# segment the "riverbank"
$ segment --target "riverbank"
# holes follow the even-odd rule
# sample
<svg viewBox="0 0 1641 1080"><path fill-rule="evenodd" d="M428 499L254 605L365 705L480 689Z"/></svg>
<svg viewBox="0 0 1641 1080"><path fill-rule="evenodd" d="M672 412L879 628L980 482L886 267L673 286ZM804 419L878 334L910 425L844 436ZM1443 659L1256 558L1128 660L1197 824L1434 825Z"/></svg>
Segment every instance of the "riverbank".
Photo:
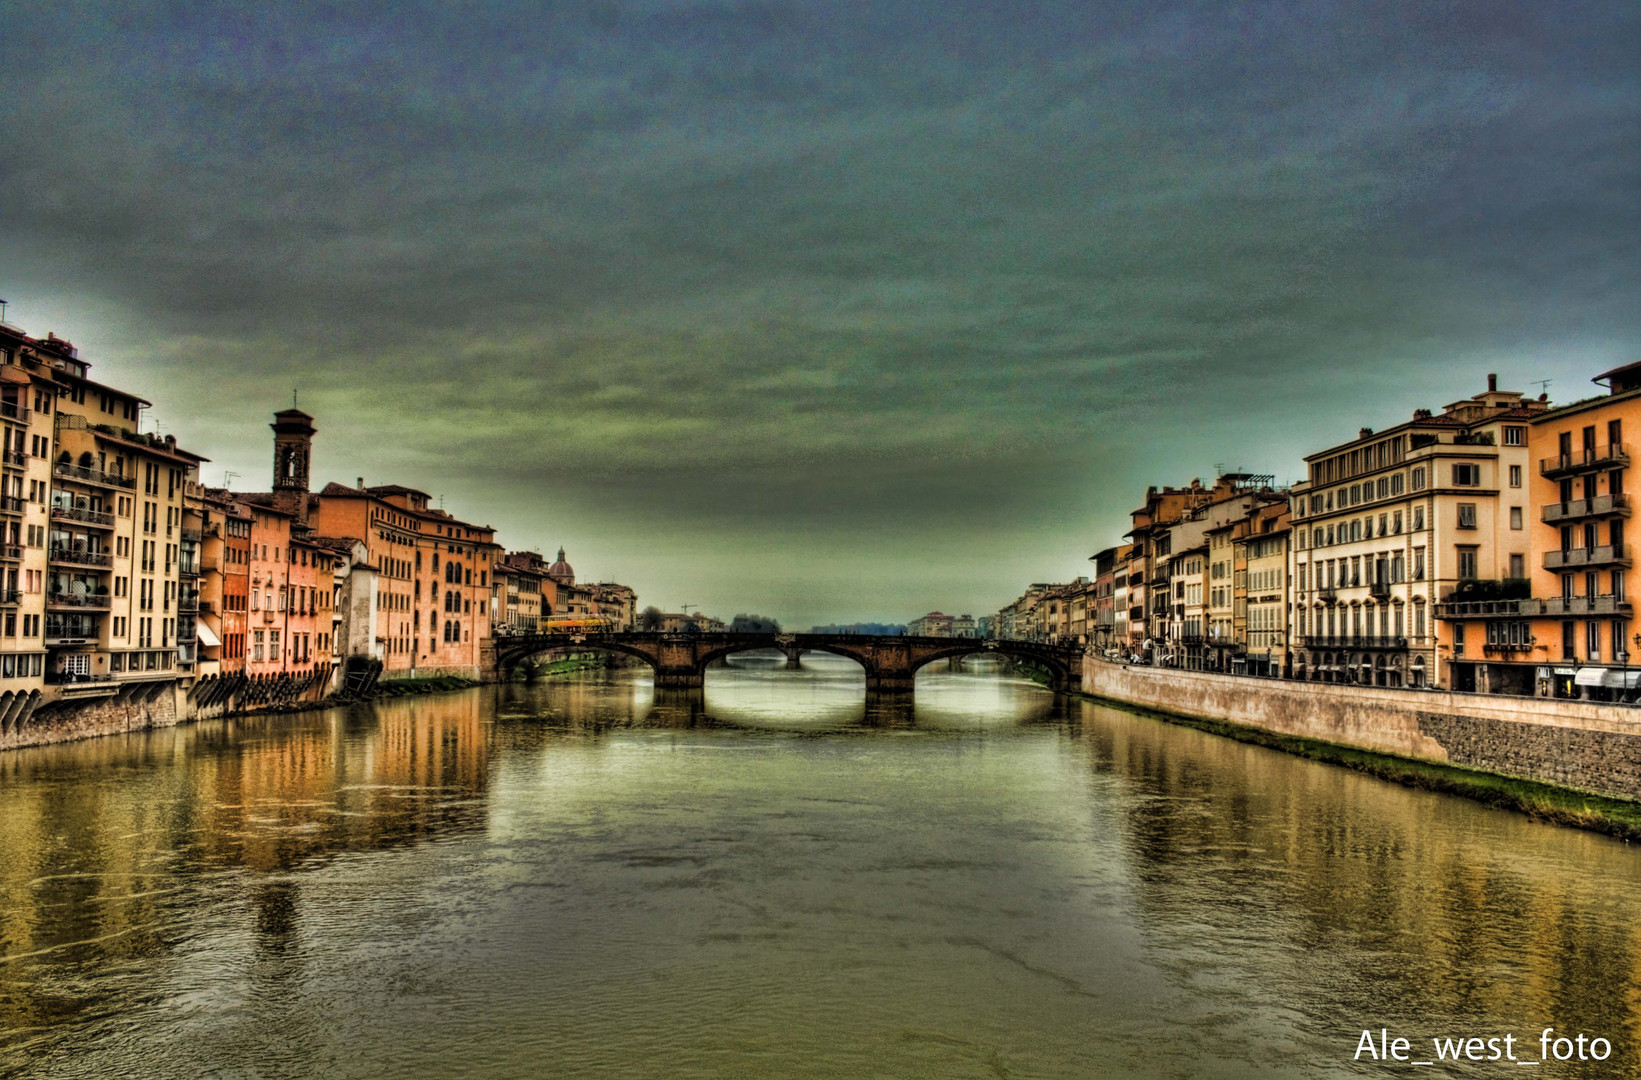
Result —
<svg viewBox="0 0 1641 1080"><path fill-rule="evenodd" d="M1596 831L1626 840L1641 840L1641 804L1631 783L1641 756L1641 734L1630 721L1571 713L1531 701L1489 702L1441 692L1413 692L1312 684L1094 663L1086 671L1081 696L1155 718L1370 774L1408 787L1453 794L1552 823Z"/></svg>

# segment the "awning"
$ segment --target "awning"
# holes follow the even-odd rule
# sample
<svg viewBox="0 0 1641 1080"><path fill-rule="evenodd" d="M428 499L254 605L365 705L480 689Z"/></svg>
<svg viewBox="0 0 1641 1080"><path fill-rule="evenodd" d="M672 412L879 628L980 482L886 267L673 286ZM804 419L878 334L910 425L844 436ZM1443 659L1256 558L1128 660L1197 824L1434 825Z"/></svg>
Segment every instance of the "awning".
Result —
<svg viewBox="0 0 1641 1080"><path fill-rule="evenodd" d="M221 641L205 622L196 622L196 632L200 644L210 647L216 647L221 645Z"/></svg>
<svg viewBox="0 0 1641 1080"><path fill-rule="evenodd" d="M1626 671L1622 669L1599 667L1585 667L1578 670L1574 680L1575 685L1584 686L1595 686L1618 689L1635 687L1641 683L1641 671Z"/></svg>

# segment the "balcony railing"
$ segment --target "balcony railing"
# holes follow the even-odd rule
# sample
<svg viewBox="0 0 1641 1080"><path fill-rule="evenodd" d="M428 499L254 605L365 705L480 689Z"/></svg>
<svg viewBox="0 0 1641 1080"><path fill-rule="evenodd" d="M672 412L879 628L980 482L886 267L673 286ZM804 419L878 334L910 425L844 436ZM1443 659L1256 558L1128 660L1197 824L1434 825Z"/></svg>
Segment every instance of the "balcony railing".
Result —
<svg viewBox="0 0 1641 1080"><path fill-rule="evenodd" d="M57 618L47 617L45 624L45 638L48 644L54 641L95 639L99 634L99 626L93 619L84 617L76 618Z"/></svg>
<svg viewBox="0 0 1641 1080"><path fill-rule="evenodd" d="M18 545L0 544L0 560L13 561L19 560L23 557L24 549Z"/></svg>
<svg viewBox="0 0 1641 1080"><path fill-rule="evenodd" d="M1387 580L1375 580L1369 582L1368 588L1370 595L1376 598L1388 598L1391 594L1391 583Z"/></svg>
<svg viewBox="0 0 1641 1080"><path fill-rule="evenodd" d="M199 576L198 564L195 560L187 559L179 559L177 566L179 577L190 578L194 578Z"/></svg>
<svg viewBox="0 0 1641 1080"><path fill-rule="evenodd" d="M1531 652L1535 647L1535 641L1531 640L1526 642L1494 643L1484 643L1483 648L1483 654L1491 656L1518 654Z"/></svg>
<svg viewBox="0 0 1641 1080"><path fill-rule="evenodd" d="M0 606L6 607L18 605L21 601L22 595L19 590L0 590Z"/></svg>
<svg viewBox="0 0 1641 1080"><path fill-rule="evenodd" d="M1455 619L1497 617L1519 617L1543 614L1544 601L1536 599L1509 599L1505 600L1448 601L1438 602L1434 608L1435 618L1451 620Z"/></svg>
<svg viewBox="0 0 1641 1080"><path fill-rule="evenodd" d="M1629 562L1627 545L1618 544L1593 547L1549 551L1545 553L1544 567L1549 570Z"/></svg>
<svg viewBox="0 0 1641 1080"><path fill-rule="evenodd" d="M194 528L185 528L180 529L180 534L182 541L198 543L202 537L202 530Z"/></svg>
<svg viewBox="0 0 1641 1080"><path fill-rule="evenodd" d="M28 423L31 413L27 407L11 402L0 402L0 418L21 423Z"/></svg>
<svg viewBox="0 0 1641 1080"><path fill-rule="evenodd" d="M1582 470L1604 468L1627 463L1630 459L1627 444L1614 443L1602 446L1576 448L1570 454L1541 459L1540 464L1541 475L1550 476Z"/></svg>
<svg viewBox="0 0 1641 1080"><path fill-rule="evenodd" d="M83 686L88 687L100 684L108 684L114 681L112 676L85 673L47 670L43 680L50 685L73 686Z"/></svg>
<svg viewBox="0 0 1641 1080"><path fill-rule="evenodd" d="M109 473L100 469L63 463L58 463L53 466L54 477L71 481L125 489L135 489L135 477L121 474Z"/></svg>
<svg viewBox="0 0 1641 1080"><path fill-rule="evenodd" d="M50 515L53 519L79 522L110 529L114 527L115 519L113 514L82 507L58 505L54 504L51 508Z"/></svg>
<svg viewBox="0 0 1641 1080"><path fill-rule="evenodd" d="M1306 648L1351 648L1374 649L1406 649L1408 641L1405 637L1378 635L1312 635L1300 639Z"/></svg>
<svg viewBox="0 0 1641 1080"><path fill-rule="evenodd" d="M200 607L199 595L195 593L190 594L184 593L178 595L178 612L198 612Z"/></svg>
<svg viewBox="0 0 1641 1080"><path fill-rule="evenodd" d="M1557 523L1587 517L1611 515L1615 514L1626 517L1630 515L1630 505L1625 494L1616 494L1549 504L1542 507L1542 520L1546 523Z"/></svg>
<svg viewBox="0 0 1641 1080"><path fill-rule="evenodd" d="M18 450L0 451L0 463L7 467L26 467L29 459L25 452Z"/></svg>
<svg viewBox="0 0 1641 1080"><path fill-rule="evenodd" d="M1630 614L1631 605L1627 598L1611 595L1598 595L1596 596L1576 596L1551 598L1543 601L1544 614L1553 616L1593 614Z"/></svg>
<svg viewBox="0 0 1641 1080"><path fill-rule="evenodd" d="M111 599L108 594L76 593L65 591L52 591L47 594L48 607L69 609L108 610L111 605Z"/></svg>
<svg viewBox="0 0 1641 1080"><path fill-rule="evenodd" d="M76 546L66 546L58 545L50 548L50 558L52 562L92 567L111 567L112 557L110 552L93 550Z"/></svg>
<svg viewBox="0 0 1641 1080"><path fill-rule="evenodd" d="M0 512L12 514L22 514L26 511L27 503L22 497L7 495L0 497Z"/></svg>
<svg viewBox="0 0 1641 1080"><path fill-rule="evenodd" d="M1317 599L1323 602L1328 603L1336 602L1338 597L1337 588L1332 586L1320 587L1314 590Z"/></svg>

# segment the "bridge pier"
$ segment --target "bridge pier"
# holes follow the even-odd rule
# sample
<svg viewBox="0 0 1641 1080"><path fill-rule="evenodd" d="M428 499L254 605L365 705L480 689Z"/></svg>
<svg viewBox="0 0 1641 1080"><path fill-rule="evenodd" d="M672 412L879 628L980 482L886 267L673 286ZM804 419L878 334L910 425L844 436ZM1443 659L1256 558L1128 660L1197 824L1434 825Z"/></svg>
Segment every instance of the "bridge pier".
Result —
<svg viewBox="0 0 1641 1080"><path fill-rule="evenodd" d="M657 690L676 690L699 689L704 687L704 671L691 668L675 668L671 669L656 669L654 677L654 685Z"/></svg>
<svg viewBox="0 0 1641 1080"><path fill-rule="evenodd" d="M913 676L896 673L883 675L868 673L866 677L866 688L868 695L889 695L912 694L916 680Z"/></svg>

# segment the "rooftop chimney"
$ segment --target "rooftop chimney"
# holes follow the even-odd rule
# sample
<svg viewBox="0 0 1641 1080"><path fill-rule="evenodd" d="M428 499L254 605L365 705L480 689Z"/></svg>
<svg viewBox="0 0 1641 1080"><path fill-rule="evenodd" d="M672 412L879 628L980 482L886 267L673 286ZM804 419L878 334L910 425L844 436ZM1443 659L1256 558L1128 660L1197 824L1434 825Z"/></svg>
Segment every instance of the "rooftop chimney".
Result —
<svg viewBox="0 0 1641 1080"><path fill-rule="evenodd" d="M1370 427L1363 427L1359 429L1359 438L1364 439L1370 437L1373 433L1373 429Z"/></svg>
<svg viewBox="0 0 1641 1080"><path fill-rule="evenodd" d="M1497 392L1497 377L1496 373L1489 373L1488 378L1488 393Z"/></svg>
<svg viewBox="0 0 1641 1080"><path fill-rule="evenodd" d="M363 477L358 477L356 483L356 487L360 490L364 490L365 486Z"/></svg>

